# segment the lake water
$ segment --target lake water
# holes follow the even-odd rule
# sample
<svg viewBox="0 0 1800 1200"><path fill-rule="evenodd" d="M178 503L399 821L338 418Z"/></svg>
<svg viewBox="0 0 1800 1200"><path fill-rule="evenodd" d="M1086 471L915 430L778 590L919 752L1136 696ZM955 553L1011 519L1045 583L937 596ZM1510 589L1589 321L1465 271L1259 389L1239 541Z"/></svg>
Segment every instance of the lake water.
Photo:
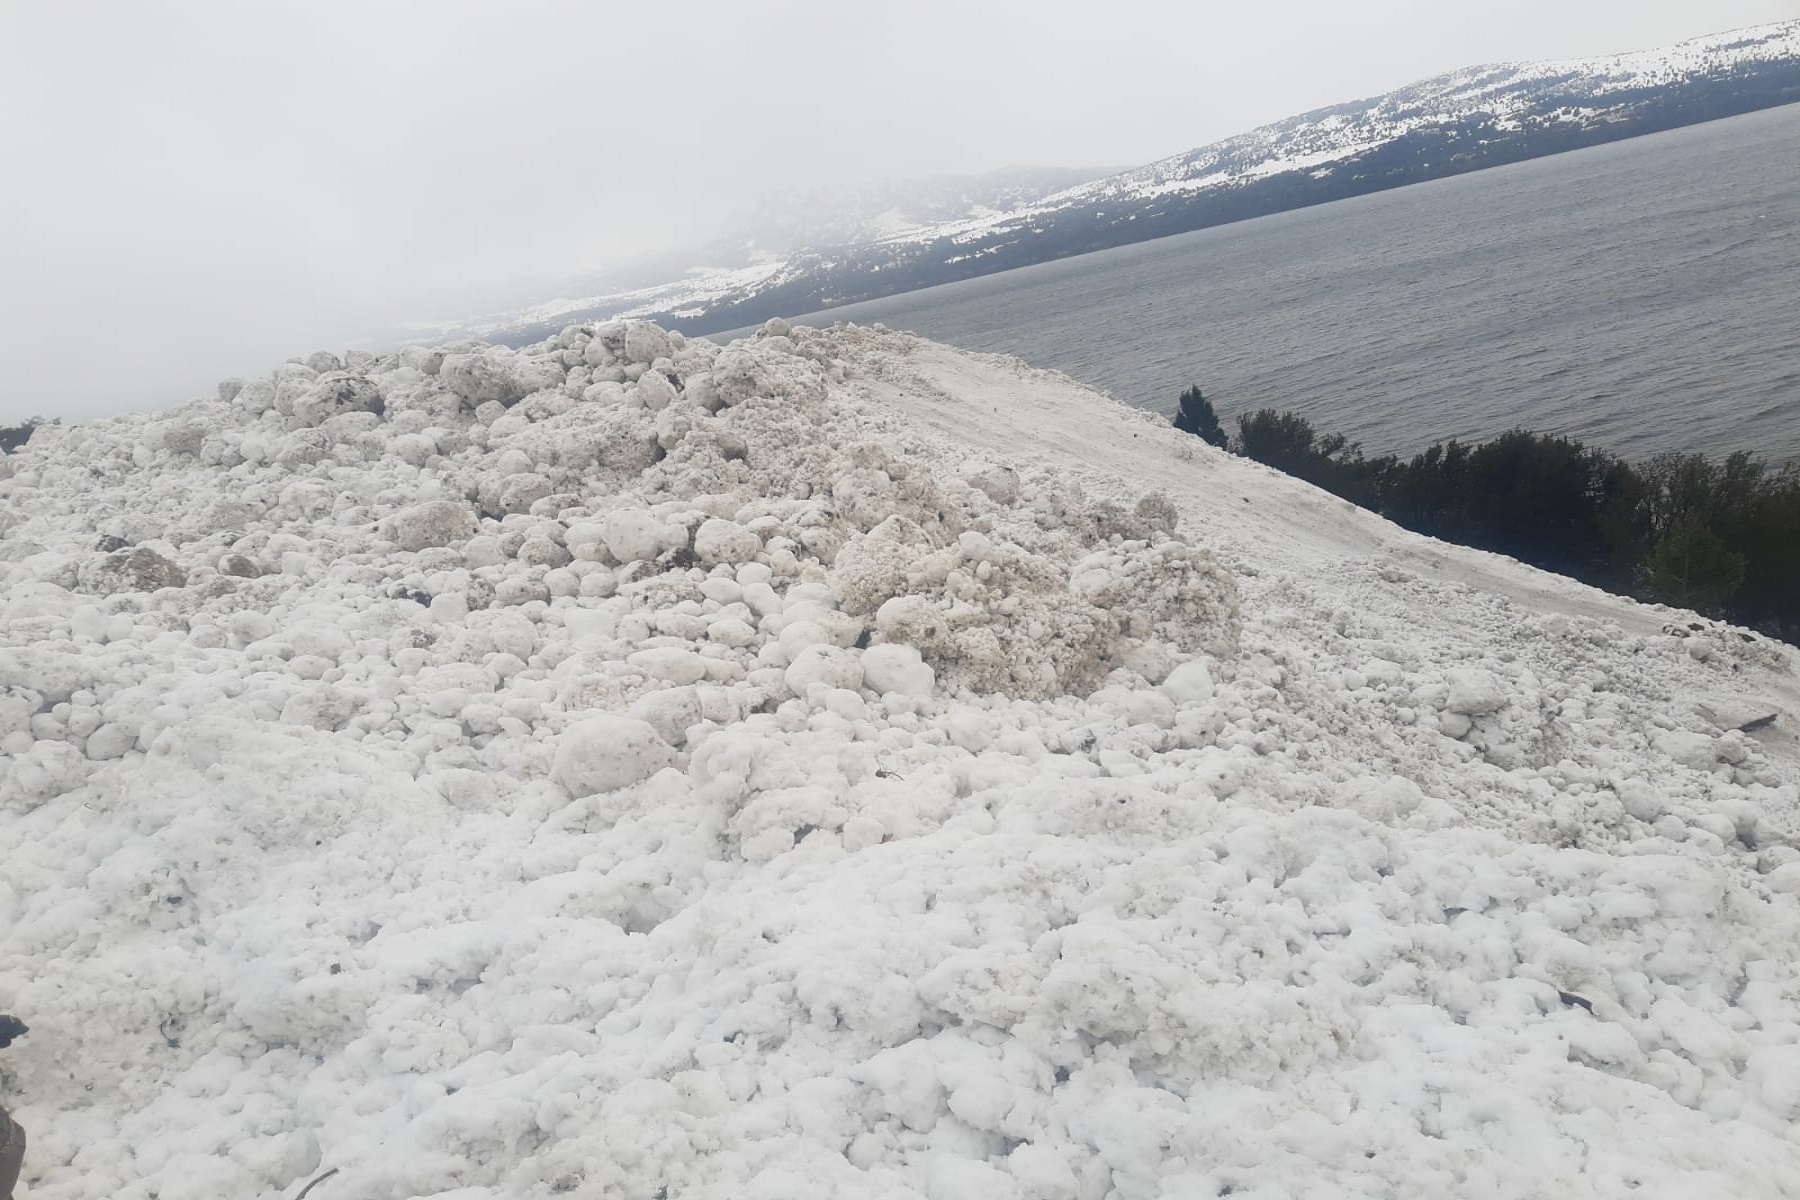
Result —
<svg viewBox="0 0 1800 1200"><path fill-rule="evenodd" d="M832 310L799 320L880 322L966 348L1006 353L1067 373L1134 405L1172 413L1180 389L1199 383L1225 419L1266 406L1303 412L1322 431L1346 431L1372 453L1415 450L1438 439L1482 439L1518 426L1572 436L1636 459L1667 450L1753 450L1772 460L1800 459L1800 104Z"/></svg>

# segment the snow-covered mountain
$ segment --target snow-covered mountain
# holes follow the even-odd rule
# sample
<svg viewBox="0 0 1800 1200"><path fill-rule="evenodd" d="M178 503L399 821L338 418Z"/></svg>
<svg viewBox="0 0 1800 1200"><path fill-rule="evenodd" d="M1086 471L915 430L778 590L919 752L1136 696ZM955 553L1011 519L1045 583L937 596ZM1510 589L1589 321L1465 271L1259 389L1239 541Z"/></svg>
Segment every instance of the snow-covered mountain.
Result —
<svg viewBox="0 0 1800 1200"><path fill-rule="evenodd" d="M1719 117L1800 99L1800 19L1699 38L1661 49L1579 60L1487 65L1444 74L1378 97L1302 114L1216 143L1008 207L994 201L951 219L932 219L956 205L918 206L904 214L846 198L835 243L825 237L834 227L819 209L804 206L806 235L749 259L737 242L699 254L695 268L664 282L626 292L567 296L515 313L474 321L463 331L520 342L552 332L568 321L632 315L670 321L691 332L713 332L932 285Z"/></svg>
<svg viewBox="0 0 1800 1200"><path fill-rule="evenodd" d="M723 231L704 245L575 274L547 286L558 298L533 304L522 312L498 300L489 314L452 321L418 321L407 329L407 340L420 341L514 330L578 312L596 316L680 308L697 292L746 295L787 271L791 262L925 232L940 226L1010 212L1072 187L1114 173L1100 168L1011 167L974 175L880 181L857 186L788 189L764 195L727 220Z"/></svg>
<svg viewBox="0 0 1800 1200"><path fill-rule="evenodd" d="M1077 168L1011 167L972 176L951 176L891 181L869 185L789 190L767 194L732 220L726 233L709 251L708 260L765 255L789 256L914 236L942 226L1013 212L1070 188L1112 175L1111 171Z"/></svg>
<svg viewBox="0 0 1800 1200"><path fill-rule="evenodd" d="M1606 595L1494 556L1433 542L1047 373L877 330L785 328L725 348L635 323L573 328L518 351L474 345L300 360L176 410L40 431L0 466L0 995L32 1030L0 1057L0 1102L28 1129L27 1200L160 1196L449 1197L1129 1199L1168 1196L1790 1196L1800 1175L1800 690L1792 651L1748 633Z"/></svg>

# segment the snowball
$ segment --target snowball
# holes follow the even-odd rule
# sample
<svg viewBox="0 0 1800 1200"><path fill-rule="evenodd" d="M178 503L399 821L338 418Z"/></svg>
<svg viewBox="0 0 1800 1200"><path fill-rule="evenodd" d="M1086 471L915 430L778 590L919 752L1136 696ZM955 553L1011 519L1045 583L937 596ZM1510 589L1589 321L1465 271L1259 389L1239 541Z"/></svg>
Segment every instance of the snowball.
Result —
<svg viewBox="0 0 1800 1200"><path fill-rule="evenodd" d="M844 611L855 614L875 612L882 604L906 591L908 574L929 550L929 540L922 528L906 518L896 515L888 518L864 535L853 537L838 551L833 564L833 582Z"/></svg>
<svg viewBox="0 0 1800 1200"><path fill-rule="evenodd" d="M41 646L0 647L0 688L30 689L51 704L69 700L76 691L90 689L97 678L97 663L84 657Z"/></svg>
<svg viewBox="0 0 1800 1200"><path fill-rule="evenodd" d="M762 542L755 532L732 521L714 517L707 519L696 532L694 540L695 555L703 564L738 563L753 560L762 549Z"/></svg>
<svg viewBox="0 0 1800 1200"><path fill-rule="evenodd" d="M1763 1103L1778 1119L1790 1122L1800 1120L1800 1045L1763 1046L1749 1055L1748 1076L1758 1086Z"/></svg>
<svg viewBox="0 0 1800 1200"><path fill-rule="evenodd" d="M742 598L743 588L735 579L716 577L710 577L700 584L701 593L708 599L722 605L729 605L737 602Z"/></svg>
<svg viewBox="0 0 1800 1200"><path fill-rule="evenodd" d="M811 684L820 683L832 688L857 689L863 686L864 672L860 652L825 644L815 644L804 649L785 670L784 677L788 687L798 694L803 695Z"/></svg>
<svg viewBox="0 0 1800 1200"><path fill-rule="evenodd" d="M981 461L971 461L963 464L958 473L962 479L985 494L997 504L1010 504L1017 500L1020 490L1019 474L1011 468Z"/></svg>
<svg viewBox="0 0 1800 1200"><path fill-rule="evenodd" d="M1079 1180L1064 1157L1046 1146L1028 1142L1016 1147L1005 1159L1006 1165L1024 1194L1042 1200L1074 1200L1080 1193Z"/></svg>
<svg viewBox="0 0 1800 1200"><path fill-rule="evenodd" d="M750 624L736 617L722 617L707 625L707 635L711 640L730 647L744 647L753 643L757 637L756 631Z"/></svg>
<svg viewBox="0 0 1800 1200"><path fill-rule="evenodd" d="M673 746L685 743L687 730L702 720L702 703L692 687L676 687L649 693L637 700L631 707L630 716L651 725L661 738Z"/></svg>
<svg viewBox="0 0 1800 1200"><path fill-rule="evenodd" d="M661 737L654 726L643 720L615 715L593 716L565 730L560 737L551 776L575 798L618 789L641 781L677 762L676 752Z"/></svg>
<svg viewBox="0 0 1800 1200"><path fill-rule="evenodd" d="M515 378L507 362L508 354L502 350L490 350L482 353L449 354L443 358L437 375L449 389L461 397L472 409L486 403L512 404L525 394L525 390Z"/></svg>
<svg viewBox="0 0 1800 1200"><path fill-rule="evenodd" d="M1614 787L1624 809L1629 815L1641 821L1652 822L1663 815L1667 809L1663 796L1647 782L1642 780L1621 780Z"/></svg>
<svg viewBox="0 0 1800 1200"><path fill-rule="evenodd" d="M1181 664L1171 670L1160 686L1165 694L1178 705L1203 703L1211 699L1214 693L1214 684L1206 662L1196 659Z"/></svg>
<svg viewBox="0 0 1800 1200"><path fill-rule="evenodd" d="M706 678L708 673L707 660L695 652L672 647L658 647L633 652L625 659L629 665L649 676L675 684L692 684Z"/></svg>
<svg viewBox="0 0 1800 1200"><path fill-rule="evenodd" d="M766 582L746 583L743 588L743 601L758 617L767 617L782 610L784 602L781 596Z"/></svg>
<svg viewBox="0 0 1800 1200"><path fill-rule="evenodd" d="M1492 672L1476 669L1456 669L1446 673L1445 679L1449 690L1444 705L1446 711L1473 717L1496 712L1508 704L1508 694L1504 685Z"/></svg>
<svg viewBox="0 0 1800 1200"><path fill-rule="evenodd" d="M402 550L415 552L433 547L441 547L469 537L475 532L476 518L473 509L467 503L451 500L433 500L397 512L382 522L383 535L398 544Z"/></svg>
<svg viewBox="0 0 1800 1200"><path fill-rule="evenodd" d="M677 397L678 393L666 376L655 370L645 372L636 382L635 389L637 397L646 409L656 412L666 409Z"/></svg>
<svg viewBox="0 0 1800 1200"><path fill-rule="evenodd" d="M106 595L131 592L148 592L170 587L183 587L186 582L186 572L177 564L165 556L145 547L139 547L131 550L112 553L97 561L84 564L79 573L79 586L85 591Z"/></svg>
<svg viewBox="0 0 1800 1200"><path fill-rule="evenodd" d="M1717 743L1713 737L1696 732L1678 730L1661 733L1653 740L1656 748L1678 763L1696 770L1707 770L1718 760Z"/></svg>
<svg viewBox="0 0 1800 1200"><path fill-rule="evenodd" d="M547 477L538 473L528 472L509 476L500 486L497 497L497 508L504 513L526 513L539 500L552 494L555 488Z"/></svg>
<svg viewBox="0 0 1800 1200"><path fill-rule="evenodd" d="M109 721L89 734L81 750L96 763L109 759L126 756L126 752L137 745L137 735L121 726Z"/></svg>
<svg viewBox="0 0 1800 1200"><path fill-rule="evenodd" d="M321 686L294 695L282 708L280 719L283 724L302 725L328 731L342 729L354 714L358 706L354 696L335 687Z"/></svg>
<svg viewBox="0 0 1800 1200"><path fill-rule="evenodd" d="M917 648L907 644L890 642L871 647L862 654L863 685L881 694L895 693L906 696L924 698L931 696L935 686L935 672L923 659Z"/></svg>
<svg viewBox="0 0 1800 1200"><path fill-rule="evenodd" d="M634 320L626 323L623 336L623 353L627 362L649 365L659 358L667 357L672 351L670 335L651 322Z"/></svg>
<svg viewBox="0 0 1800 1200"><path fill-rule="evenodd" d="M305 425L316 426L333 417L348 413L382 413L386 406L377 385L367 377L336 371L320 377L313 387L293 402L293 416Z"/></svg>
<svg viewBox="0 0 1800 1200"><path fill-rule="evenodd" d="M685 543L687 534L681 528L661 522L644 509L624 509L608 514L602 524L602 537L611 555L621 563L652 559Z"/></svg>

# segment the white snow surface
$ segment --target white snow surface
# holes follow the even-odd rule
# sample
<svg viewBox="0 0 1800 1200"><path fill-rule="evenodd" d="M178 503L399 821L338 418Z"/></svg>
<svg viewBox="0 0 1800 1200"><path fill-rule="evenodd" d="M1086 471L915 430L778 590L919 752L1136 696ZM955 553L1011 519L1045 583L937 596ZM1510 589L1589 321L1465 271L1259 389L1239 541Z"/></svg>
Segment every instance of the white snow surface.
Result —
<svg viewBox="0 0 1800 1200"><path fill-rule="evenodd" d="M878 329L771 325L727 349L634 323L575 328L520 352L476 346L296 361L185 408L39 432L0 466L0 1005L32 1026L0 1059L0 1100L31 1133L21 1198L288 1196L329 1170L311 1196L725 1198L1764 1197L1800 1195L1800 691L1792 652L1748 633L1612 597L1503 559L1426 540L1051 374Z"/></svg>

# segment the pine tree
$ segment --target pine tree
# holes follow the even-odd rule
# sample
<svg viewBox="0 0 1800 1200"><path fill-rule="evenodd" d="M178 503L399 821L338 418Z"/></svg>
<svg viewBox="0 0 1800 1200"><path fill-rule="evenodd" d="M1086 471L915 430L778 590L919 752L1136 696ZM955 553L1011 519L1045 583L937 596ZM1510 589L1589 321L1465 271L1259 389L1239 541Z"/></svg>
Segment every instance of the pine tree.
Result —
<svg viewBox="0 0 1800 1200"><path fill-rule="evenodd" d="M1200 437L1210 444L1223 449L1228 445L1228 436L1223 429L1210 401L1205 398L1198 386L1191 386L1181 393L1179 400L1179 410L1172 423L1176 428Z"/></svg>
<svg viewBox="0 0 1800 1200"><path fill-rule="evenodd" d="M1679 520L1653 548L1646 561L1652 589L1658 598L1684 607L1706 610L1725 601L1739 588L1745 577L1745 556L1733 551L1697 517L1689 516Z"/></svg>

